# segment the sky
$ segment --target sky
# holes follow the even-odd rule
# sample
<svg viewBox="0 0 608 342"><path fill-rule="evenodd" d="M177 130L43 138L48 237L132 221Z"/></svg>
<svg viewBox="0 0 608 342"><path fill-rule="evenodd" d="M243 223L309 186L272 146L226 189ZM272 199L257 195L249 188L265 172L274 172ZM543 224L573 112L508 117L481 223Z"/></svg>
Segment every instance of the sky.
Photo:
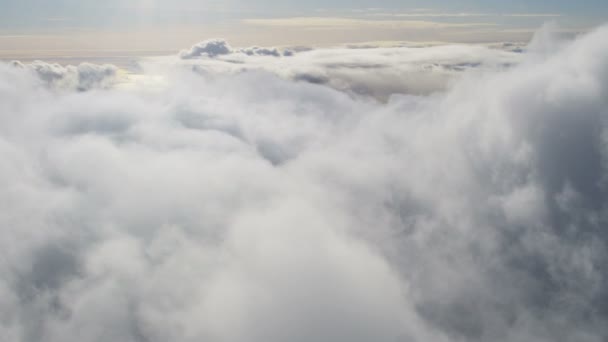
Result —
<svg viewBox="0 0 608 342"><path fill-rule="evenodd" d="M565 32L581 32L598 25L608 18L608 2L600 0L578 1L481 1L475 0L457 1L395 1L391 0L371 1L362 0L354 1L285 1L271 0L253 1L231 0L226 1L158 0L118 1L64 0L0 0L0 58L69 56L87 55L91 57L125 55L144 55L172 51L208 38L225 38L237 45L293 45L324 46L367 41L435 41L460 42L527 41L533 32L546 22L557 22Z"/></svg>
<svg viewBox="0 0 608 342"><path fill-rule="evenodd" d="M574 37L565 37L555 25L538 30L529 43L376 45L367 43L315 48L244 47L219 39L209 39L162 56L139 58L137 72L126 73L120 66L87 62L68 66L42 61L0 63L0 342L100 342L287 342L606 342L608 336L608 25ZM290 27L373 25L359 21L304 17L286 20L280 16L264 23L271 29ZM417 22L417 30L433 28Z"/></svg>
<svg viewBox="0 0 608 342"><path fill-rule="evenodd" d="M608 29L605 2L486 1L152 1L0 0L0 342L287 342L608 342Z"/></svg>

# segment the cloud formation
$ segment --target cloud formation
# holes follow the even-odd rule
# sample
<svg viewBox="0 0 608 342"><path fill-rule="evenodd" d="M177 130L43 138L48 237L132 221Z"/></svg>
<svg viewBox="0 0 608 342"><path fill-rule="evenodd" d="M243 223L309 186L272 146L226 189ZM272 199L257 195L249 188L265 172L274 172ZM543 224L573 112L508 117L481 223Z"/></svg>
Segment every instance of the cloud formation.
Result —
<svg viewBox="0 0 608 342"><path fill-rule="evenodd" d="M289 57L292 53L288 50L286 50L282 53L276 48L257 47L257 46L239 49L233 49L228 43L228 42L222 39L209 39L194 45L188 50L184 50L179 53L180 58L185 60L207 58L214 58L219 56L228 55L239 53L249 56L268 56L279 57L283 55Z"/></svg>
<svg viewBox="0 0 608 342"><path fill-rule="evenodd" d="M305 49L300 48L280 50L276 48L261 48L257 47L236 49L230 47L228 43L222 40L210 40L196 45L189 51L180 54L183 63L188 67L208 75L232 73L240 73L246 71L266 71L290 80L321 84L356 95L365 95L385 101L391 95L396 93L421 95L445 90L451 81L467 71L476 70L476 72L505 69L521 61L521 45L512 43L491 46L475 45L419 45L382 47L374 44L356 45L340 48ZM212 53L202 52L220 44L222 53ZM152 58L149 66L155 70L158 66L158 59ZM361 51L352 51L353 47Z"/></svg>
<svg viewBox="0 0 608 342"><path fill-rule="evenodd" d="M358 29L362 28L367 29L414 29L418 30L423 29L467 28L496 26L496 23L485 23L481 22L465 23L457 23L419 20L373 20L357 18L337 17L291 17L289 18L255 19L248 19L242 20L245 24L264 27L280 27L284 28L303 27L310 29Z"/></svg>
<svg viewBox="0 0 608 342"><path fill-rule="evenodd" d="M41 61L35 61L28 64L24 64L18 61L12 61L11 66L18 68L25 69L37 75L39 79L54 88L59 88L67 90L85 91L97 88L107 88L116 84L119 81L118 68L112 65L99 65L88 63L82 63L77 66L70 65L66 66L48 63Z"/></svg>
<svg viewBox="0 0 608 342"><path fill-rule="evenodd" d="M0 255L0 341L42 341L303 341L500 341L605 341L608 335L607 205L608 27L603 27L574 41L554 43L552 34L540 34L518 63L507 68L469 68L443 92L428 95L400 94L381 102L310 82L298 82L261 68L221 73L227 63L212 57L213 73L167 63L162 87L136 82L129 87L99 87L87 92L55 91L55 77L8 65L0 65ZM503 51L451 47L447 49L421 48L419 54L458 61L465 51L484 52L500 66ZM345 49L335 59L341 63L367 62L369 50ZM319 51L310 51L300 63L313 62ZM398 50L373 51L389 60ZM394 58L405 60L412 49Z"/></svg>
<svg viewBox="0 0 608 342"><path fill-rule="evenodd" d="M188 50L183 50L180 54L181 59L189 59L206 56L209 57L215 57L221 55L226 55L231 53L232 49L225 40L219 39L210 39L212 40L207 40L194 45Z"/></svg>

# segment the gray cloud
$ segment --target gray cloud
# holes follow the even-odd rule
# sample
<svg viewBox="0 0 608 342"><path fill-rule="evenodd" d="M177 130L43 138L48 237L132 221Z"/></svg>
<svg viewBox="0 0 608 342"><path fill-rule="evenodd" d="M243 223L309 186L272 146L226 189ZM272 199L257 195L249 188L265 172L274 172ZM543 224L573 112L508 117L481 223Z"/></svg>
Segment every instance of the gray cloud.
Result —
<svg viewBox="0 0 608 342"><path fill-rule="evenodd" d="M553 35L541 33L515 64L503 69L503 53L478 47L421 48L413 60L463 67L462 76L444 91L428 95L392 95L383 103L334 87L296 81L268 68L253 68L237 73L223 57L187 65L208 70L196 73L171 59L153 61L144 70L156 71L128 84L109 86L106 91L56 91L54 78L23 68L0 64L0 273L0 339L7 342L46 341L344 341L580 341L599 342L608 339L608 275L606 186L608 81L608 28L604 27L573 41L555 43ZM396 81L403 70L385 60L406 60L401 50L347 49L343 51L310 51L289 58L314 67L318 56L327 70L394 72ZM471 50L495 67L468 66ZM321 74L320 83L334 82L334 73ZM238 55L250 63L270 57ZM388 87L378 79L377 87Z"/></svg>
<svg viewBox="0 0 608 342"><path fill-rule="evenodd" d="M242 49L239 51L250 56L256 55L265 56L270 56L279 57L282 55L279 51L278 49L274 48L252 47L248 48ZM286 56L290 56L290 52L287 52Z"/></svg>
<svg viewBox="0 0 608 342"><path fill-rule="evenodd" d="M206 58L214 58L220 56L230 55L236 53L241 53L250 56L270 56L274 57L289 56L293 54L290 50L286 50L282 54L277 48L259 47L252 47L237 49L233 49L224 39L210 39L194 45L188 50L184 50L179 53L180 58L184 60Z"/></svg>
<svg viewBox="0 0 608 342"><path fill-rule="evenodd" d="M194 45L188 50L184 50L180 52L180 57L183 59L189 59L201 57L206 56L212 58L217 56L230 54L232 51L232 49L225 40L219 39L210 39L212 40L207 40Z"/></svg>
<svg viewBox="0 0 608 342"><path fill-rule="evenodd" d="M118 82L118 68L112 65L99 65L88 63L83 63L77 66L65 66L38 61L26 64L16 61L10 63L15 67L29 70L33 72L43 81L52 87L70 90L85 91L97 88L108 88Z"/></svg>

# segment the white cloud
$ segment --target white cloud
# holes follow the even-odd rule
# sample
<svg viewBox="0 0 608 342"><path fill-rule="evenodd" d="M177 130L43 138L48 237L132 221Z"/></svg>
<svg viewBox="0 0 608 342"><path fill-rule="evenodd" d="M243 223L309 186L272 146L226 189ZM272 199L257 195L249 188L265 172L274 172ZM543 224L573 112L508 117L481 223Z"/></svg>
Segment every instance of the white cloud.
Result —
<svg viewBox="0 0 608 342"><path fill-rule="evenodd" d="M379 47L374 43L364 45L365 49L354 51L348 48L293 49L261 48L257 47L236 49L231 47L226 54L210 56L198 53L189 53L180 55L188 67L209 75L214 74L237 73L246 71L261 70L274 73L286 79L326 85L341 91L346 91L353 94L370 96L384 100L394 93L427 94L444 90L451 81L467 71L474 70L478 72L490 70L504 69L518 63L521 59L521 46L517 44L505 44L493 47L478 45L433 45L422 48L416 45ZM151 58L143 66L155 71L159 65L170 63L164 58ZM194 46L207 46L207 41ZM227 42L221 41L221 46L229 46ZM360 48L360 45L350 46ZM194 54L199 57L193 59Z"/></svg>
<svg viewBox="0 0 608 342"><path fill-rule="evenodd" d="M146 68L164 76L162 87L137 81L128 86L105 86L78 93L79 85L57 89L56 77L9 65L0 65L0 298L0 340L5 341L268 341L604 341L608 336L606 248L606 113L608 94L608 28L603 27L574 41L551 44L552 35L539 35L533 48L508 69L500 66L515 55L502 51L463 46L411 49L347 49L300 52L291 57L251 56L239 52L182 62L173 57L150 61ZM361 65L382 64L364 77L384 70L407 83L403 68L428 63L452 65L479 59L488 67L466 68L448 89L431 95L400 94L379 102L346 90L296 81L280 73L280 67L336 69L357 70ZM372 89L387 87L380 78ZM247 72L234 71L240 61ZM340 77L328 72L329 83Z"/></svg>

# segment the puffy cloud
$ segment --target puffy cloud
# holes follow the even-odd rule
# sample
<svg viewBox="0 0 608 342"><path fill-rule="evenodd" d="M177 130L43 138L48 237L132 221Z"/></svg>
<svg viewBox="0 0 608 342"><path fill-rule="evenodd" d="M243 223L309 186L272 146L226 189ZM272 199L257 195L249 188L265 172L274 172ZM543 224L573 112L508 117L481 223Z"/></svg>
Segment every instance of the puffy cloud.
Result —
<svg viewBox="0 0 608 342"><path fill-rule="evenodd" d="M250 56L254 55L279 57L282 55L281 54L278 49L274 48L252 47L248 48L244 48L239 51L243 53ZM290 55L290 52L287 52L287 55Z"/></svg>
<svg viewBox="0 0 608 342"><path fill-rule="evenodd" d="M213 73L200 73L168 62L161 87L144 82L86 92L58 92L40 85L40 74L0 64L0 258L0 338L4 341L282 341L604 341L608 336L608 299L607 205L608 28L604 27L574 41L555 44L540 41L552 35L539 35L540 52L523 53L518 63L508 68L466 68L447 90L431 95L395 95L382 102L306 82L297 82L260 68L246 72L219 72L227 62L215 60ZM423 49L409 58L437 56L454 64L467 51L488 53L487 60L502 65L501 53L478 48ZM366 50L350 50L349 62L368 63ZM393 56L406 62L408 54Z"/></svg>
<svg viewBox="0 0 608 342"><path fill-rule="evenodd" d="M241 53L250 56L268 56L279 57L283 55L285 56L291 56L293 53L287 49L283 54L276 48L260 47L252 47L237 49L233 49L224 39L210 39L196 44L189 49L181 51L179 55L181 59L189 60L187 59L214 58L219 56L230 55L234 53Z"/></svg>
<svg viewBox="0 0 608 342"><path fill-rule="evenodd" d="M42 81L51 86L57 88L70 90L85 91L97 88L105 88L110 87L119 81L119 69L112 65L99 65L88 63L82 63L77 66L70 65L65 66L38 61L28 64L24 64L18 61L13 61L11 65L18 68L27 69L36 74Z"/></svg>
<svg viewBox="0 0 608 342"><path fill-rule="evenodd" d="M226 55L232 53L232 49L228 43L224 40L220 39L210 39L212 40L207 40L194 45L188 50L184 50L180 52L180 57L183 59L191 59L206 56L211 58L222 55Z"/></svg>
<svg viewBox="0 0 608 342"><path fill-rule="evenodd" d="M504 69L521 61L521 47L512 43L504 46L440 45L421 48L417 46L377 47L372 45L355 52L350 48L301 49L285 49L282 54L277 48L248 48L227 50L225 54L213 54L187 53L186 56L202 56L193 60L189 57L183 63L207 74L237 73L249 70L258 70L269 71L287 79L327 85L335 89L357 95L365 95L385 100L392 94L398 93L417 94L428 94L444 90L452 80L471 69L482 70ZM148 64L156 64L158 60L150 59ZM269 58L266 56L279 57L282 55L289 58ZM224 41L222 46L229 46ZM207 46L207 42L200 45Z"/></svg>

